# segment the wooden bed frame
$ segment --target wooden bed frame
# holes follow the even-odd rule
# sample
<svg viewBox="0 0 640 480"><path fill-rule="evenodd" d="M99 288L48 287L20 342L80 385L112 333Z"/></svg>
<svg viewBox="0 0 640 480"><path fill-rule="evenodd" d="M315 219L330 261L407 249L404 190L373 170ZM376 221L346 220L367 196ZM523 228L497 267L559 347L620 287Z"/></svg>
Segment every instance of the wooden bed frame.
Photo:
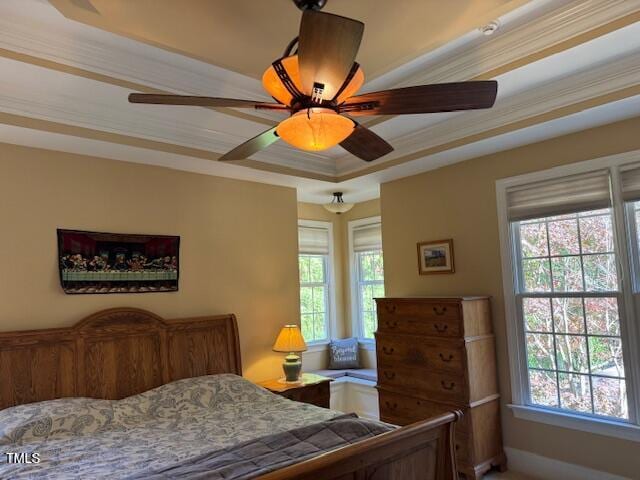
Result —
<svg viewBox="0 0 640 480"><path fill-rule="evenodd" d="M95 313L69 328L48 329L0 333L0 409L23 404L65 397L84 396L103 399L117 399L136 394L182 378L224 373L242 374L237 324L234 314L226 315L166 320L148 311L130 308L116 308ZM258 478L265 480L320 479L327 480L457 480L453 449L453 432L455 423L461 416L460 411L404 427L275 471Z"/></svg>

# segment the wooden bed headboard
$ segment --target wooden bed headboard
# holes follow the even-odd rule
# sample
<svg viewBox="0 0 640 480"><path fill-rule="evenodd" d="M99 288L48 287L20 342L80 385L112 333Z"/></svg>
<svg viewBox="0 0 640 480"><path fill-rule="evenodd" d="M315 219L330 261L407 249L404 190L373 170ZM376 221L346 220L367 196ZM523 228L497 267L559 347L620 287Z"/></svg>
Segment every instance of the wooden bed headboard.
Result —
<svg viewBox="0 0 640 480"><path fill-rule="evenodd" d="M216 316L166 320L148 311L131 308L116 308L98 312L82 320L73 327L0 333L0 409L16 405L65 397L82 396L105 399L121 399L182 378L223 373L242 374L239 340L236 320L233 314Z"/></svg>

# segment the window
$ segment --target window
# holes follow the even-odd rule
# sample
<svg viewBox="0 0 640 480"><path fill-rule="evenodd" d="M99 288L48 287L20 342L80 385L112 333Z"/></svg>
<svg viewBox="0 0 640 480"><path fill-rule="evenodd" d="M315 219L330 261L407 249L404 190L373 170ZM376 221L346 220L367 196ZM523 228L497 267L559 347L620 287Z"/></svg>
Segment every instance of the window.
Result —
<svg viewBox="0 0 640 480"><path fill-rule="evenodd" d="M377 319L375 298L384 296L384 275L381 230L380 217L349 222L349 237L352 262L352 306L352 313L354 334L358 337L365 340L372 340L377 327Z"/></svg>
<svg viewBox="0 0 640 480"><path fill-rule="evenodd" d="M611 159L600 160L497 182L503 253L503 266L508 324L515 414L520 406L572 416L569 426L604 433L595 427L586 427L578 419L590 419L610 428L611 422L638 424L638 376L638 334L635 299L640 281L633 279L634 290L623 281L640 271L638 225L640 218L640 174L632 178L640 170L621 166ZM536 419L531 412L522 417ZM640 439L640 429L634 432Z"/></svg>
<svg viewBox="0 0 640 480"><path fill-rule="evenodd" d="M520 259L518 269L522 279L519 297L524 324L530 398L531 404L558 408L597 415L628 419L628 410L619 316L619 286L614 248L611 209L603 209L570 214L539 218L514 224L514 234L519 240Z"/></svg>
<svg viewBox="0 0 640 480"><path fill-rule="evenodd" d="M306 342L311 344L329 341L330 336L332 295L331 268L331 243L332 237L331 224L324 222L300 221L298 230L299 242L300 314L301 331Z"/></svg>

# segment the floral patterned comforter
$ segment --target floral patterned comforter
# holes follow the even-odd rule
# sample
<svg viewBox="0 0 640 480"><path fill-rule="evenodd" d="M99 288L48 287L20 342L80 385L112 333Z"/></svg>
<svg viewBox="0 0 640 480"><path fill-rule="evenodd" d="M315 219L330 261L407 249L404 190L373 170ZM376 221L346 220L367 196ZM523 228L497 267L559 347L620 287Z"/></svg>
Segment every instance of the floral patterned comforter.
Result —
<svg viewBox="0 0 640 480"><path fill-rule="evenodd" d="M0 479L43 478L50 479L91 478L121 478L164 470L210 452L261 437L311 425L338 417L342 413L288 400L271 393L236 375L226 374L180 380L119 401L98 400L86 398L68 398L13 407L0 411ZM25 458L33 463L10 463L8 453L26 454ZM38 453L39 463L35 461L34 453Z"/></svg>

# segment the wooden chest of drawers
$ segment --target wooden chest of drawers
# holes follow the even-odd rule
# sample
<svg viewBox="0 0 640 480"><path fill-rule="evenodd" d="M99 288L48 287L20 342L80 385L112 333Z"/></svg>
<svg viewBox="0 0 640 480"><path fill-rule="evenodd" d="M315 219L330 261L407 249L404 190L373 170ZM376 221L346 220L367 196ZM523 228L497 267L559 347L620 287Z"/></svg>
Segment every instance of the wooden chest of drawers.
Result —
<svg viewBox="0 0 640 480"><path fill-rule="evenodd" d="M494 465L504 470L506 463L501 440L499 402L495 357L495 340L492 332L489 299L485 297L453 297L449 298L377 298L378 324L376 339L380 420L399 425L404 425L457 409L462 410L465 416L456 429L456 455L458 470L470 479L480 478Z"/></svg>

